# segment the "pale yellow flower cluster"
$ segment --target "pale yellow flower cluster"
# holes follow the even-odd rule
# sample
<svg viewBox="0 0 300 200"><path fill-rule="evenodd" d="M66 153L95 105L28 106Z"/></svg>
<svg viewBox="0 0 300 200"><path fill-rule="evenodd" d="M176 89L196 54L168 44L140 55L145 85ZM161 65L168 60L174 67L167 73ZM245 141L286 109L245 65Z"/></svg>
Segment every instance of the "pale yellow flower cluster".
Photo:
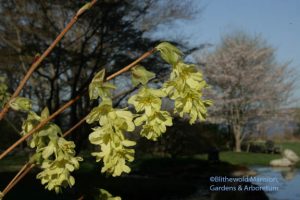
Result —
<svg viewBox="0 0 300 200"><path fill-rule="evenodd" d="M31 148L36 148L35 154L31 157L30 162L40 165L43 171L37 174L37 178L40 179L42 184L44 184L46 189L50 190L54 190L58 193L61 192L62 187L71 187L75 184L75 180L71 173L75 170L79 169L79 163L83 159L80 157L75 157L75 146L74 142L65 140L62 136L61 130L56 124L52 123L47 123L46 125L36 132L28 142ZM27 118L23 123L22 128L22 134L27 134L38 125L41 121L49 117L49 112L46 107L42 112L40 116L35 113L30 111Z"/></svg>
<svg viewBox="0 0 300 200"><path fill-rule="evenodd" d="M106 172L115 176L120 176L122 172L129 173L131 169L128 167L126 162L132 162L134 159L134 149L128 148L135 145L135 141L126 140L123 133L124 131L130 132L134 130L135 126L133 122L133 115L130 111L119 109L115 109L112 107L112 103L111 99L107 98L103 98L102 102L95 108L91 111L87 118L87 123L98 122L99 126L93 129L93 132L89 135L89 139L91 143L100 146L100 152L93 152L92 155L96 157L96 161L98 162L102 160L104 164L100 172Z"/></svg>

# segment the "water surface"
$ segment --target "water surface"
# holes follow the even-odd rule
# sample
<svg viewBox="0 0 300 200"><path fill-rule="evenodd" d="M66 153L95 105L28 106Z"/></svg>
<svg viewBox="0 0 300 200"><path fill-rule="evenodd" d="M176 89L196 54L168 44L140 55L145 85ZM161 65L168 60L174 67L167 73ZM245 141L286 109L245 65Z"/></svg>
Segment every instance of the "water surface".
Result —
<svg viewBox="0 0 300 200"><path fill-rule="evenodd" d="M268 185L278 187L278 191L265 191L265 192L270 199L271 200L300 200L300 170L297 168L282 168L262 167L252 167L254 168L251 168L258 172L257 177L265 177L274 178L279 181L275 182L265 183L259 182L253 183L262 186Z"/></svg>

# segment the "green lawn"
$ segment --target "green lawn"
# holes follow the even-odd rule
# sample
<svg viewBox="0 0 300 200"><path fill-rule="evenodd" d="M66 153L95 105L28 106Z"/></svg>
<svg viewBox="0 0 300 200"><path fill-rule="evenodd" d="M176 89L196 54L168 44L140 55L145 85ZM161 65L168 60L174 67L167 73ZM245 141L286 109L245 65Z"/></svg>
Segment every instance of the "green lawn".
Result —
<svg viewBox="0 0 300 200"><path fill-rule="evenodd" d="M247 165L251 166L256 165L268 166L271 160L280 158L282 157L279 153L279 155L260 153L252 153L242 152L238 153L236 152L229 151L225 152L221 152L220 155L220 160L228 162L232 164ZM287 149L287 148L292 150L300 156L300 142L283 142L279 143L279 141L276 145L281 147L282 150ZM296 166L296 167L300 168L300 162L298 162Z"/></svg>
<svg viewBox="0 0 300 200"><path fill-rule="evenodd" d="M238 153L236 152L228 151L226 152L221 152L220 155L220 160L228 162L233 164L246 165L269 165L270 161L281 157L281 155L268 154L260 153L252 153L242 152Z"/></svg>
<svg viewBox="0 0 300 200"><path fill-rule="evenodd" d="M275 144L282 147L282 149L286 149L287 148L292 150L296 152L295 153L300 156L300 142L294 141L296 142L285 142L277 143Z"/></svg>
<svg viewBox="0 0 300 200"><path fill-rule="evenodd" d="M268 154L258 153L254 153L240 152L240 153L229 151L227 152L221 152L220 155L220 160L228 162L232 164L244 165L249 166L260 165L265 166L269 166L269 164L271 160L281 158L281 155ZM300 168L300 163L299 161L296 165L297 168Z"/></svg>
<svg viewBox="0 0 300 200"><path fill-rule="evenodd" d="M220 160L223 161L228 162L232 164L250 166L258 165L265 166L269 166L270 161L274 159L277 159L283 157L279 154L269 154L261 153L241 152L239 153L231 151L225 151L220 153ZM292 150L300 156L300 142L283 142L279 143L279 142L275 144L283 149L283 150L287 148ZM207 160L207 155L205 154L200 154L202 155L197 155L193 156L194 158L202 160ZM300 162L298 162L296 166L296 167L300 168Z"/></svg>

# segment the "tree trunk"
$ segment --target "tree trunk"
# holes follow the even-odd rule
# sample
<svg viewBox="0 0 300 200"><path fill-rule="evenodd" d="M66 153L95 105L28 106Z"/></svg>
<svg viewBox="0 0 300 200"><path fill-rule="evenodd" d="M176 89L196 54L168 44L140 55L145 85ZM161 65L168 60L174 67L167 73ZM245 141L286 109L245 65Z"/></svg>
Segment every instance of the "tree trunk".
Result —
<svg viewBox="0 0 300 200"><path fill-rule="evenodd" d="M235 152L241 152L241 141L242 143L241 136L241 129L240 125L233 125L233 131L235 142Z"/></svg>

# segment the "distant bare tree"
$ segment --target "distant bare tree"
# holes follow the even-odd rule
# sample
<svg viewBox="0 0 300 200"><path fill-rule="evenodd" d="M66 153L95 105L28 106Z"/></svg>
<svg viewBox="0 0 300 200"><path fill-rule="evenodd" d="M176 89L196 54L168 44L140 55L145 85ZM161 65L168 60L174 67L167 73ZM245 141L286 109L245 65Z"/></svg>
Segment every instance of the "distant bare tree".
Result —
<svg viewBox="0 0 300 200"><path fill-rule="evenodd" d="M220 120L228 125L235 141L235 151L241 152L241 144L245 137L249 132L249 127L256 127L252 124L257 124L273 117L282 117L281 112L278 112L287 101L291 94L294 81L291 70L289 68L289 63L279 64L275 58L275 49L270 46L259 36L254 37L242 32L238 32L223 37L220 45L216 47L215 51L207 55L204 62L199 60L199 62L204 63L204 74L207 76L208 82L212 87L212 94L214 101L214 105L211 117L216 120Z"/></svg>

